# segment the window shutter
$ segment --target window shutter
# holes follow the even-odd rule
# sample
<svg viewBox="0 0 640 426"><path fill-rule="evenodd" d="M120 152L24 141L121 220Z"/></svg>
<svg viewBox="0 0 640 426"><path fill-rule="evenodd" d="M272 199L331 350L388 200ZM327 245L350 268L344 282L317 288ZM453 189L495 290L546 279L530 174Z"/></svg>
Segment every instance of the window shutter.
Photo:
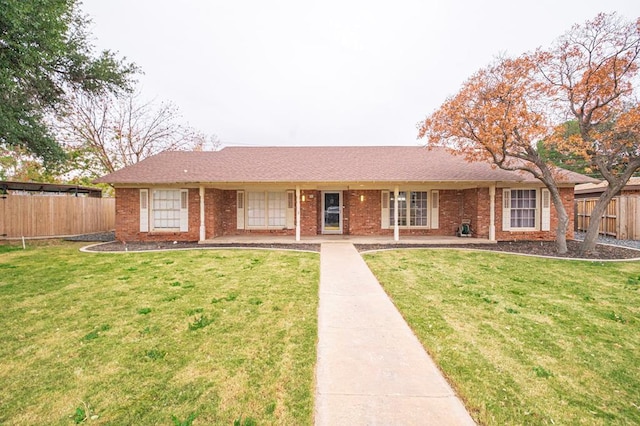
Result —
<svg viewBox="0 0 640 426"><path fill-rule="evenodd" d="M390 219L390 215L389 200L390 200L389 191L381 191L381 228L389 228Z"/></svg>
<svg viewBox="0 0 640 426"><path fill-rule="evenodd" d="M189 228L188 213L188 189L182 189L180 192L180 232L188 232Z"/></svg>
<svg viewBox="0 0 640 426"><path fill-rule="evenodd" d="M502 231L506 231L510 230L511 216L511 211L510 207L511 201L511 196L510 198L511 193L510 189L503 189L503 197L502 203L503 201L502 216Z"/></svg>
<svg viewBox="0 0 640 426"><path fill-rule="evenodd" d="M431 229L439 229L439 191L433 190L431 193Z"/></svg>
<svg viewBox="0 0 640 426"><path fill-rule="evenodd" d="M148 203L149 205L148 189L140 189L140 201L139 224L140 232L149 232L149 212Z"/></svg>
<svg viewBox="0 0 640 426"><path fill-rule="evenodd" d="M295 198L295 191L287 191L287 199L286 222L286 228L291 229L295 228L295 209L296 205Z"/></svg>
<svg viewBox="0 0 640 426"><path fill-rule="evenodd" d="M244 195L244 191L237 191L237 229L244 229L245 227L245 222Z"/></svg>
<svg viewBox="0 0 640 426"><path fill-rule="evenodd" d="M551 202L550 201L550 193L548 189L544 188L541 192L541 231L550 231L550 207Z"/></svg>

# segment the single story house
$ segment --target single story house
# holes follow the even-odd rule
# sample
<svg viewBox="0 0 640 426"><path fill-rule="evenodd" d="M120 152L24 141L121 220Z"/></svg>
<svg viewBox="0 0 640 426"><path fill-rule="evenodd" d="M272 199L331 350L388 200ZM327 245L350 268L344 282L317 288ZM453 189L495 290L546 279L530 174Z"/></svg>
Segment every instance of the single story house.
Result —
<svg viewBox="0 0 640 426"><path fill-rule="evenodd" d="M483 162L468 162L442 148L429 149L417 146L327 147L228 147L216 152L164 152L98 179L98 183L110 183L116 190L116 238L122 241L203 241L231 235L286 235L300 238L325 234L340 234L358 236L387 236L397 241L404 236L454 236L463 220L469 221L474 237L492 240L554 240L556 219L548 190L528 173L505 171ZM570 218L573 218L575 184L592 180L582 175L562 170L560 174L562 198ZM572 238L573 226L571 222L568 236Z"/></svg>

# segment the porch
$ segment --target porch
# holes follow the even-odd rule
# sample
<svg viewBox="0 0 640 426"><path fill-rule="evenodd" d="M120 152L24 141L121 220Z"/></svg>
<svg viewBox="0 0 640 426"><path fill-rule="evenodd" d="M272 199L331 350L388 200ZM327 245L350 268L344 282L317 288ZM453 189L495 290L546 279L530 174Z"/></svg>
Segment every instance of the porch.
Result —
<svg viewBox="0 0 640 426"><path fill-rule="evenodd" d="M418 246L427 245L462 245L494 244L497 242L484 238L457 237L455 236L403 236L398 240L394 240L393 235L389 236L364 236L342 235L336 234L334 235L326 235L302 236L297 242L295 236L248 235L230 236L224 236L203 240L198 243L203 244L289 244L293 245L298 244L319 244L331 242L349 242L354 244L381 245L414 245Z"/></svg>

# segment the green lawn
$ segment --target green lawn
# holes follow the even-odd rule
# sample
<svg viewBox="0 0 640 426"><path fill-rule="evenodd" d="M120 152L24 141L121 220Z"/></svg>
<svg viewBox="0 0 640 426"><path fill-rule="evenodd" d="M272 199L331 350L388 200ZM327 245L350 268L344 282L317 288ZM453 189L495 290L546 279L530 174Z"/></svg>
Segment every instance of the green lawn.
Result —
<svg viewBox="0 0 640 426"><path fill-rule="evenodd" d="M72 424L84 421L90 424L171 424L192 421L194 425L237 424L311 424L313 416L313 379L316 356L319 255L281 251L203 250L150 253L87 254L78 252L78 243L33 246L25 250L0 244L0 424Z"/></svg>
<svg viewBox="0 0 640 426"><path fill-rule="evenodd" d="M449 250L399 250L366 254L367 262L417 335L480 424L496 425L513 424L552 424L621 425L640 424L640 263L609 263L551 260L493 253Z"/></svg>

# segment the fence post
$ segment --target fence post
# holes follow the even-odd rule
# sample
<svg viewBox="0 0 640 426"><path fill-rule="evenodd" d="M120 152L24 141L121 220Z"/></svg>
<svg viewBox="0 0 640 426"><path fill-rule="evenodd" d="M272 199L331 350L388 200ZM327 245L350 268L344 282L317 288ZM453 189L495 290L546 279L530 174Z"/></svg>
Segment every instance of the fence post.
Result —
<svg viewBox="0 0 640 426"><path fill-rule="evenodd" d="M7 237L7 224L6 226L7 218L7 207L9 200L8 201L9 194L2 194L0 191L0 238Z"/></svg>
<svg viewBox="0 0 640 426"><path fill-rule="evenodd" d="M617 224L616 234L618 239L627 239L628 237L627 211L628 204L627 202L629 197L623 196L618 197L617 216L616 226Z"/></svg>

